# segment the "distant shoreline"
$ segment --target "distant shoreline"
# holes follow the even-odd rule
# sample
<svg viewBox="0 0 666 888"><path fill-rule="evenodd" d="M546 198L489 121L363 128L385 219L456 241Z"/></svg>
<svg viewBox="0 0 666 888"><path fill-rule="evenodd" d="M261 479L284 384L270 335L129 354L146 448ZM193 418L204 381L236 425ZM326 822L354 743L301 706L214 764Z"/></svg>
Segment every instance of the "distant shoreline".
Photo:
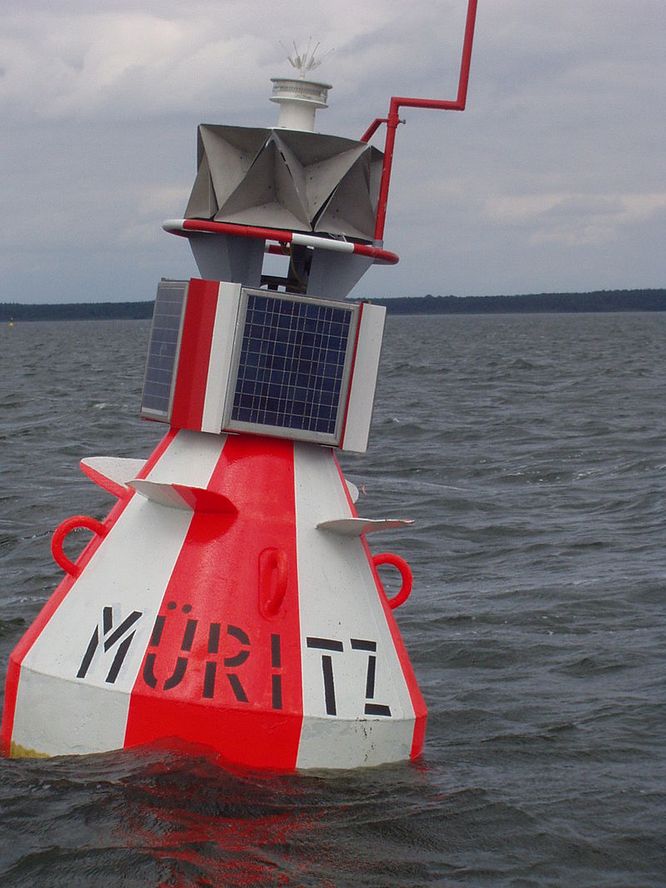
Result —
<svg viewBox="0 0 666 888"><path fill-rule="evenodd" d="M635 289L631 290L609 290L575 293L552 293L474 297L438 296L428 295L421 297L400 297L389 299L371 299L372 303L386 306L389 314L421 315L448 314L560 313L639 312L666 311L666 289ZM0 303L0 322L22 321L69 320L151 319L154 301L116 302L44 304Z"/></svg>

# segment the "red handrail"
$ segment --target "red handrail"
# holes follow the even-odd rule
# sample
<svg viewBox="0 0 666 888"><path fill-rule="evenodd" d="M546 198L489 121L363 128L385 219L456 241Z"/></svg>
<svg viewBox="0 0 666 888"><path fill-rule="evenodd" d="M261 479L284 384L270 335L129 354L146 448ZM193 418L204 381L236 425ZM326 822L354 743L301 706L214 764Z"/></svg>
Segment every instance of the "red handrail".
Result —
<svg viewBox="0 0 666 888"><path fill-rule="evenodd" d="M400 261L398 255L382 248L365 243L327 238L315 233L298 232L232 223L187 218L166 220L162 226L169 233L186 237L193 233L230 234L234 236L276 241L283 244L293 244L336 251L351 253L367 257L380 264L396 264Z"/></svg>

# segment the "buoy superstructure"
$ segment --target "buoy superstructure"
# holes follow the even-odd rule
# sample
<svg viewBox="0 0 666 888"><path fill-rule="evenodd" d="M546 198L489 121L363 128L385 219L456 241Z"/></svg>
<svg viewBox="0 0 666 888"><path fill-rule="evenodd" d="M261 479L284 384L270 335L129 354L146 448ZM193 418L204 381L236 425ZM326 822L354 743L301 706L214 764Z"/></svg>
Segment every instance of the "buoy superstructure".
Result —
<svg viewBox="0 0 666 888"><path fill-rule="evenodd" d="M1 737L5 755L85 754L177 739L210 748L231 764L270 769L351 768L416 758L422 751L427 712L393 614L411 593L412 573L403 558L391 552L372 553L366 537L372 532L394 530L412 522L400 518L366 519L357 513L358 490L343 477L336 451L364 452L367 448L386 309L345 298L371 264L398 262L381 243L398 108L418 100L392 99L388 118L377 119L360 141L314 132L315 111L326 106L329 85L299 78L274 78L272 98L281 108L277 127L199 126L197 175L183 218L166 221L165 229L188 239L201 276L188 281L162 280L158 286L142 397L142 417L168 425L165 437L147 459L83 458L81 470L116 500L104 521L81 515L66 519L54 533L51 550L66 575L9 658ZM75 562L63 550L68 534L84 527L93 537ZM461 77L466 91L476 2L469 0ZM400 573L400 589L392 598L386 593L377 568L386 563ZM286 272L279 276L266 271L265 254L283 255ZM383 122L388 128L384 154L368 143Z"/></svg>

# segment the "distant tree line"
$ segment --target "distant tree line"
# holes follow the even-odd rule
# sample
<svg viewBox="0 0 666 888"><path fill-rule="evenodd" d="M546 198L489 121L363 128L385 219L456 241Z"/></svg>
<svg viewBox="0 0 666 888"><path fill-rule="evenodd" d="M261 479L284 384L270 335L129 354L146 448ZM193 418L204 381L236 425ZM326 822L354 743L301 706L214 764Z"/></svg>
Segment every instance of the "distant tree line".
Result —
<svg viewBox="0 0 666 888"><path fill-rule="evenodd" d="M430 294L423 297L401 297L386 299L372 299L373 303L386 306L390 314L467 314L589 312L666 311L666 289L635 289L631 290L607 290L578 293L548 293L510 296L506 295L478 297L434 296ZM21 321L126 319L148 319L152 317L153 301L139 302L118 302L43 304L0 303L0 322Z"/></svg>
<svg viewBox="0 0 666 888"><path fill-rule="evenodd" d="M0 322L21 321L68 320L138 319L148 319L152 317L154 301L144 302L109 302L87 303L42 304L0 303Z"/></svg>
<svg viewBox="0 0 666 888"><path fill-rule="evenodd" d="M372 299L373 303L385 305L390 313L405 314L542 313L656 311L666 311L666 289L634 289L630 290L608 290L578 293L550 293L519 295L503 295L479 297L434 296L430 294L420 298L403 297L386 299Z"/></svg>

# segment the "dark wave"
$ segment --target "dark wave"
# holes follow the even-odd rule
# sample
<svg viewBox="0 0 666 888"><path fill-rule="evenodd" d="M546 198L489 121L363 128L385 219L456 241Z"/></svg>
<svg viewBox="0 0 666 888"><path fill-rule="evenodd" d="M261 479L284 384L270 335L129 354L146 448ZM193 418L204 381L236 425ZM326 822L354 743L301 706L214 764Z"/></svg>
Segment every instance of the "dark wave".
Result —
<svg viewBox="0 0 666 888"><path fill-rule="evenodd" d="M408 558L415 573L414 592L397 617L431 713L425 755L420 763L344 774L272 775L239 772L199 749L155 748L69 759L0 760L0 883L9 886L350 886L476 888L575 886L662 888L666 871L666 792L664 494L666 482L666 367L663 360L664 314L389 317L369 453L343 457L344 471L361 489L359 510L370 517L413 517L417 524L399 533L369 538L374 550L394 550ZM4 672L10 651L45 602L60 576L49 552L49 536L63 518L76 513L104 516L111 499L81 476L77 460L86 455L142 456L155 445L162 429L136 420L148 322L24 323L0 330L4 372L0 394L0 670Z"/></svg>

